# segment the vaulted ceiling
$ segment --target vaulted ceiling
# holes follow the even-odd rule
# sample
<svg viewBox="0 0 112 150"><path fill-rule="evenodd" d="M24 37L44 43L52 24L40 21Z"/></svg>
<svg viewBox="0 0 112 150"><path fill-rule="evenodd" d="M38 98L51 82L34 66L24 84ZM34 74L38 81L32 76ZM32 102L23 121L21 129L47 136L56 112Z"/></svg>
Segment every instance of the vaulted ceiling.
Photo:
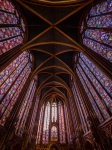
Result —
<svg viewBox="0 0 112 150"><path fill-rule="evenodd" d="M26 44L23 45L22 50L29 50L33 53L34 59L33 63L34 63L32 76L36 74L38 74L38 85L37 92L42 94L41 95L41 100L44 101L52 97L59 98L60 99L67 100L67 93L70 93L71 91L69 84L69 80L70 76L76 77L75 76L73 62L73 56L77 55L77 53L83 51L83 47L79 44L78 37L78 33L80 28L79 23L82 16L85 10L88 6L88 5L92 3L92 0L67 0L66 2L63 0L53 0L55 1L49 0L16 0L16 1L20 7L25 17L27 24L28 33L27 40Z"/></svg>

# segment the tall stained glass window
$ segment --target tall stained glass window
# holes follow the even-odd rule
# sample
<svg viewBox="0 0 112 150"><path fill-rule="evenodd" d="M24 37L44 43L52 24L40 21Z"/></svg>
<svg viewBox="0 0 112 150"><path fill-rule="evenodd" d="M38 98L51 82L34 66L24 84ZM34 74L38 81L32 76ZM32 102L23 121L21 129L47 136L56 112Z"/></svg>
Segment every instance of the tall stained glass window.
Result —
<svg viewBox="0 0 112 150"><path fill-rule="evenodd" d="M58 140L58 136L57 127L55 126L54 125L51 129L51 141L57 141Z"/></svg>
<svg viewBox="0 0 112 150"><path fill-rule="evenodd" d="M63 144L67 143L66 142L66 137L67 137L69 142L71 142L71 132L69 127L66 126L69 126L69 123L67 107L66 108L65 112L64 109L65 108L62 102L63 101L58 101L54 100L56 101L49 101L45 103L41 109L41 111L38 125L37 136L36 142L37 144L41 144L41 140L43 144L47 144L51 141L58 141ZM67 117L66 119L66 123L65 121L65 117ZM67 128L67 129L65 132L65 128ZM68 136L65 135L67 134ZM67 132L69 133L66 133Z"/></svg>
<svg viewBox="0 0 112 150"><path fill-rule="evenodd" d="M49 132L50 118L50 102L47 102L45 110L44 118L43 131L43 140L42 138L43 144L47 144L49 141Z"/></svg>
<svg viewBox="0 0 112 150"><path fill-rule="evenodd" d="M40 95L37 95L36 100L34 103L33 111L30 123L29 128L30 136L30 140L33 136L33 130L35 123L36 116L37 114L38 106Z"/></svg>
<svg viewBox="0 0 112 150"><path fill-rule="evenodd" d="M66 143L66 139L65 130L65 125L64 118L63 105L60 101L58 104L59 120L59 125L60 139L60 143Z"/></svg>
<svg viewBox="0 0 112 150"><path fill-rule="evenodd" d="M22 135L25 130L25 123L26 123L30 108L31 108L33 99L34 97L35 92L36 88L36 81L37 80L33 79L30 84L26 94L24 98L19 112L17 125L16 126L16 134L20 136L22 136Z"/></svg>
<svg viewBox="0 0 112 150"><path fill-rule="evenodd" d="M37 134L36 143L39 144L41 143L42 129L43 120L44 112L44 104L41 109L39 120Z"/></svg>
<svg viewBox="0 0 112 150"><path fill-rule="evenodd" d="M81 52L80 55L78 63L76 69L76 71L83 86L93 107L94 111L96 112L97 118L98 118L100 123L104 121L105 119L109 118L109 110L111 114L112 112L112 81L99 69L83 54Z"/></svg>
<svg viewBox="0 0 112 150"><path fill-rule="evenodd" d="M20 12L16 10L18 9L13 5L11 1L7 0L0 0L0 26L1 24L0 31L0 55L8 51L22 43L24 39L25 31L25 26L23 18L21 16Z"/></svg>
<svg viewBox="0 0 112 150"><path fill-rule="evenodd" d="M103 57L111 62L112 62L112 32L109 31L112 29L112 1L110 0L106 0L100 3L95 6L93 6L89 12L89 14L87 15L85 20L83 20L80 32L82 35L83 44L87 46L89 48Z"/></svg>
<svg viewBox="0 0 112 150"><path fill-rule="evenodd" d="M57 120L57 104L54 102L52 105L52 122L56 122Z"/></svg>
<svg viewBox="0 0 112 150"><path fill-rule="evenodd" d="M83 100L80 94L79 95L79 91L76 84L73 80L72 78L71 82L71 86L73 93L75 102L78 109L78 112L82 126L84 132L86 133L89 129L87 119L88 114Z"/></svg>
<svg viewBox="0 0 112 150"><path fill-rule="evenodd" d="M18 97L28 77L31 71L31 65L30 54L29 52L24 52L18 57L8 66L0 73L0 105L0 124L3 125L4 125L5 122L7 117L8 117Z"/></svg>
<svg viewBox="0 0 112 150"><path fill-rule="evenodd" d="M73 100L69 94L68 97L68 98L70 109L73 122L74 129L77 128L78 125L77 120L77 116L76 111L78 111L74 108L76 108Z"/></svg>
<svg viewBox="0 0 112 150"><path fill-rule="evenodd" d="M65 116L66 120L65 118L66 126L67 135L68 143L71 143L72 141L71 133L70 126L69 118L67 108L65 104L64 106ZM73 133L72 132L72 134L73 134Z"/></svg>

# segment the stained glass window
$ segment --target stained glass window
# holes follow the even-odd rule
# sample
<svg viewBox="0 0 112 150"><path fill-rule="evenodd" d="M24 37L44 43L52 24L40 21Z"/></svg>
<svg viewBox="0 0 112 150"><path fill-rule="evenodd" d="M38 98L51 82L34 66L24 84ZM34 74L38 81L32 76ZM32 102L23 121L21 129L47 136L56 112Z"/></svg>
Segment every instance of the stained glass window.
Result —
<svg viewBox="0 0 112 150"><path fill-rule="evenodd" d="M24 52L17 58L8 66L0 73L0 102L1 100L0 109L0 124L3 125L4 125L5 122L7 117L8 117L18 97L28 77L31 71L31 65L30 56L29 52Z"/></svg>
<svg viewBox="0 0 112 150"><path fill-rule="evenodd" d="M76 71L85 90L96 114L100 122L102 122L106 119L110 117L109 116L107 109L111 111L109 112L112 112L112 98L111 100L112 92L112 81L95 66L86 56L81 53L80 55L79 62L77 65Z"/></svg>
<svg viewBox="0 0 112 150"><path fill-rule="evenodd" d="M30 108L31 108L33 99L34 97L35 92L36 88L36 83L35 79L33 79L30 84L26 94L24 98L19 112L18 117L18 121L16 127L16 134L20 136L22 136L22 135L25 130L25 123L26 123Z"/></svg>
<svg viewBox="0 0 112 150"><path fill-rule="evenodd" d="M29 128L30 136L30 140L32 138L33 134L33 130L34 126L37 113L38 108L39 98L41 96L37 95L36 100L34 103L33 111L30 123Z"/></svg>
<svg viewBox="0 0 112 150"><path fill-rule="evenodd" d="M37 144L41 144L41 140L43 144L47 144L51 141L58 141L58 139L60 143L65 144L66 142L66 138L68 138L68 141L71 142L72 142L71 135L71 131L69 125L69 120L68 113L67 109L62 102L63 101L58 101L54 100L56 101L49 101L44 104L41 109L39 120L37 134L36 142ZM64 108L66 109L64 112ZM58 120L59 118L59 122ZM67 127L67 131L66 129ZM59 132L59 136L58 134ZM66 135L67 133L67 137Z"/></svg>
<svg viewBox="0 0 112 150"><path fill-rule="evenodd" d="M76 110L74 106L75 105L73 100L70 95L68 95L68 99L70 107L71 114L73 122L74 130L77 126L77 120L76 115L77 117L76 113Z"/></svg>
<svg viewBox="0 0 112 150"><path fill-rule="evenodd" d="M112 27L112 14L111 16L112 10L112 1L110 0L105 0L105 1L92 7L89 13L86 18L82 23L82 24L81 28L80 33L82 33L82 38L84 46L85 45L89 48L103 57L111 62L112 62L112 31L111 33L109 29L111 29Z"/></svg>
<svg viewBox="0 0 112 150"><path fill-rule="evenodd" d="M57 120L57 104L54 102L52 105L52 122L56 122Z"/></svg>
<svg viewBox="0 0 112 150"><path fill-rule="evenodd" d="M53 126L51 129L51 141L57 141L58 140L58 136L57 127Z"/></svg>
<svg viewBox="0 0 112 150"><path fill-rule="evenodd" d="M89 130L87 119L87 115L88 116L86 108L83 100L80 94L78 93L80 92L75 82L73 81L71 81L72 85L71 86L73 93L75 102L78 109L78 111L81 122L83 130L85 133Z"/></svg>
<svg viewBox="0 0 112 150"><path fill-rule="evenodd" d="M60 139L60 143L66 143L66 141L65 136L66 138L65 132L65 128L64 117L63 106L61 102L59 102L58 105L58 109L59 113L58 111L59 115L59 127Z"/></svg>
<svg viewBox="0 0 112 150"><path fill-rule="evenodd" d="M0 23L2 27L0 29L0 55L8 51L22 43L24 38L25 32L25 25L23 19L22 17L21 19L21 15L20 12L18 12L14 5L13 5L11 1L5 0L0 0Z"/></svg>
<svg viewBox="0 0 112 150"><path fill-rule="evenodd" d="M71 133L70 128L69 118L67 108L65 104L64 106L65 116L66 120L65 118L66 126L67 135L68 143L71 143L72 141ZM72 134L73 134L73 133L72 132Z"/></svg>
<svg viewBox="0 0 112 150"><path fill-rule="evenodd" d="M42 138L43 144L47 144L49 141L49 132L50 118L50 102L47 102L45 110L44 119L43 132L43 140Z"/></svg>
<svg viewBox="0 0 112 150"><path fill-rule="evenodd" d="M42 130L42 126L44 113L44 104L41 109L39 121L38 126L37 134L36 143L39 144L40 144L41 140Z"/></svg>

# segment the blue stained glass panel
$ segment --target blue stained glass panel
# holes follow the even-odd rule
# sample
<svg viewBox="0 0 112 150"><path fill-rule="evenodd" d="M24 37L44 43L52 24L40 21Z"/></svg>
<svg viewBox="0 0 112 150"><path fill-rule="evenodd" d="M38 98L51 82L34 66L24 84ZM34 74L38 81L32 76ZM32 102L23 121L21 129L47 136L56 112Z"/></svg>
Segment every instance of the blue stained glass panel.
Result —
<svg viewBox="0 0 112 150"><path fill-rule="evenodd" d="M83 41L84 44L91 49L105 58L111 62L112 62L112 48L110 48L97 42L87 38L84 38Z"/></svg>
<svg viewBox="0 0 112 150"><path fill-rule="evenodd" d="M105 89L105 91L106 89L111 96L112 96L112 81L107 77L105 76L107 75L105 75L91 62L86 56L81 53L80 55L82 59L86 64L92 72L94 75L102 85Z"/></svg>
<svg viewBox="0 0 112 150"><path fill-rule="evenodd" d="M108 0L104 2L93 7L92 8L90 11L90 15L92 16L99 15L104 13L111 12L112 10L112 1L110 0Z"/></svg>
<svg viewBox="0 0 112 150"><path fill-rule="evenodd" d="M7 28L0 28L0 40L6 39L14 36L20 35L20 31L21 33L20 28L16 27L9 27Z"/></svg>
<svg viewBox="0 0 112 150"><path fill-rule="evenodd" d="M103 29L99 30L101 29L97 30L99 29L92 30L88 29L85 31L85 36L95 40L99 42L100 42L100 44L104 43L109 45L112 46L112 33L110 32L105 32L101 30Z"/></svg>
<svg viewBox="0 0 112 150"><path fill-rule="evenodd" d="M25 25L24 20L21 16L21 15L12 3L11 1L5 0L0 0L0 23L2 27L1 29L0 27L0 55L1 55L6 52L19 45L23 42L23 40L25 33L26 28ZM5 28L4 25L5 25L9 26ZM12 27L13 26L15 27Z"/></svg>
<svg viewBox="0 0 112 150"><path fill-rule="evenodd" d="M10 1L6 0L0 0L0 9L8 12L14 13L14 7Z"/></svg>
<svg viewBox="0 0 112 150"><path fill-rule="evenodd" d="M90 27L103 28L107 28L112 27L112 15L107 15L105 16L96 16L88 19L87 26Z"/></svg>
<svg viewBox="0 0 112 150"><path fill-rule="evenodd" d="M82 67L84 70L84 71L93 84L99 94L104 102L105 102L107 106L110 110L112 113L112 100L108 95L105 90L100 84L98 81L91 72L86 66L82 60L80 58L80 63Z"/></svg>

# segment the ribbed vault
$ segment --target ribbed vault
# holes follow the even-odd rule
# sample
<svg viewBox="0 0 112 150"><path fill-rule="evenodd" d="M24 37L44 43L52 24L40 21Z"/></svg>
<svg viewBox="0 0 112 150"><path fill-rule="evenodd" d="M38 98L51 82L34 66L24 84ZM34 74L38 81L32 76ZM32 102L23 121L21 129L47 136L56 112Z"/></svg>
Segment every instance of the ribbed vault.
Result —
<svg viewBox="0 0 112 150"><path fill-rule="evenodd" d="M34 57L34 63L32 73L32 77L37 74L38 76L38 84L37 93L41 93L41 104L45 101L52 97L66 101L67 101L67 93L71 94L71 90L69 86L69 77L71 76L75 77L73 62L73 56L77 55L79 51L80 52L84 50L77 40L76 41L78 34L78 26L79 20L81 16L86 8L92 1L92 0L85 1L83 0L76 0L69 1L69 0L65 2L63 0L61 1L40 0L39 2L35 0L16 0L18 4L22 10L25 16L27 22L28 28L28 42L22 47L22 51L29 50L31 51ZM72 35L72 31L77 34ZM74 21L73 18L77 18ZM73 25L70 23L73 22Z"/></svg>

